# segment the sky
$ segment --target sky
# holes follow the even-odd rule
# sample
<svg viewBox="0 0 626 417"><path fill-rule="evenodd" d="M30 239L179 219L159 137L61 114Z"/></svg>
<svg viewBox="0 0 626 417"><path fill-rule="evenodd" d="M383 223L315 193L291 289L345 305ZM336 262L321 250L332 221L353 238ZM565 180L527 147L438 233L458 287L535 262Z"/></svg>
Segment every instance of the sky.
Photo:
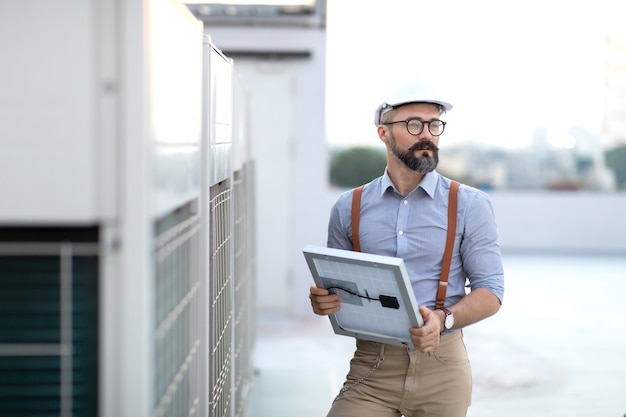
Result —
<svg viewBox="0 0 626 417"><path fill-rule="evenodd" d="M601 133L604 86L604 38L606 29L624 25L617 16L626 16L626 3L620 0L569 1L563 0L530 0L517 2L496 0L451 0L429 1L407 0L328 0L327 9L326 116L328 144L332 146L380 145L373 122L373 115L388 84L394 80L412 75L431 80L444 87L455 108L444 116L448 124L442 140L451 143L469 141L509 148L530 146L533 127L546 127L553 131L564 131L573 126L583 127L594 133Z"/></svg>

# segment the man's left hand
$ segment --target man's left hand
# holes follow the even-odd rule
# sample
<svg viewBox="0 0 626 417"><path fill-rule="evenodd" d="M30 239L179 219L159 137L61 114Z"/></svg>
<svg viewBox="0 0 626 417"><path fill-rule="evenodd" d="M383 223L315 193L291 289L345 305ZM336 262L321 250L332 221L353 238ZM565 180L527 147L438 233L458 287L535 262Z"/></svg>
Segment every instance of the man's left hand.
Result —
<svg viewBox="0 0 626 417"><path fill-rule="evenodd" d="M410 335L416 350L423 352L429 352L437 348L440 342L440 334L442 326L442 317L434 311L424 306L419 306L419 312L423 319L424 325L418 328L416 327L409 329Z"/></svg>

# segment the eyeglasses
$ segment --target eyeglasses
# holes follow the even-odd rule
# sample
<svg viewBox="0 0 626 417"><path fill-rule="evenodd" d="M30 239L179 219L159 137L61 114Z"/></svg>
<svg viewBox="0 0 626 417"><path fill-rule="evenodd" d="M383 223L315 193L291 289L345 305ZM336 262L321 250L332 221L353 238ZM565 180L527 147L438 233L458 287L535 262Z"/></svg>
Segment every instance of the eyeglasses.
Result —
<svg viewBox="0 0 626 417"><path fill-rule="evenodd" d="M445 126L447 122L442 121L437 119L428 121L423 121L419 119L414 118L405 120L390 122L382 123L387 125L392 124L401 123L405 123L407 131L412 135L417 136L423 131L425 123L428 125L428 130L432 136L438 136L442 134L444 130Z"/></svg>

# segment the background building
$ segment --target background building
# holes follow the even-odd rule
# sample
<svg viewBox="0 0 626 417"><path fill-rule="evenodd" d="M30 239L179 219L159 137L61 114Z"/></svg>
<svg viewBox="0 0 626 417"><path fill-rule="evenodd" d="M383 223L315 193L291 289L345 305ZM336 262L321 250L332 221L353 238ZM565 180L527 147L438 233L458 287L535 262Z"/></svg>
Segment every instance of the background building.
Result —
<svg viewBox="0 0 626 417"><path fill-rule="evenodd" d="M252 110L246 124L249 141L249 154L254 161L257 217L256 239L258 284L257 289L259 307L308 314L308 307L299 301L307 296L311 280L301 250L309 243L325 244L326 228L328 167L324 117L325 93L326 1L320 0L267 2L263 5L222 4L210 4L206 2L187 2L196 16L204 22L206 32L225 54L235 60L236 71L247 91L248 104Z"/></svg>

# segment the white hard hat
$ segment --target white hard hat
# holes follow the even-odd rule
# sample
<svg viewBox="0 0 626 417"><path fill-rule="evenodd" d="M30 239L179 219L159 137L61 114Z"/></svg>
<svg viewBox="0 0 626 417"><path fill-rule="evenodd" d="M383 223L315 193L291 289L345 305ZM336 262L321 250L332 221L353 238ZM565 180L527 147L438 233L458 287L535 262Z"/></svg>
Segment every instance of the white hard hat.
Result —
<svg viewBox="0 0 626 417"><path fill-rule="evenodd" d="M441 99L442 97L432 84L429 84L420 80L410 79L401 82L394 87L389 95L384 98L376 110L374 118L375 126L379 125L383 114L394 108L405 104L422 102L436 104L440 106L446 111L450 110L454 107L450 103Z"/></svg>

